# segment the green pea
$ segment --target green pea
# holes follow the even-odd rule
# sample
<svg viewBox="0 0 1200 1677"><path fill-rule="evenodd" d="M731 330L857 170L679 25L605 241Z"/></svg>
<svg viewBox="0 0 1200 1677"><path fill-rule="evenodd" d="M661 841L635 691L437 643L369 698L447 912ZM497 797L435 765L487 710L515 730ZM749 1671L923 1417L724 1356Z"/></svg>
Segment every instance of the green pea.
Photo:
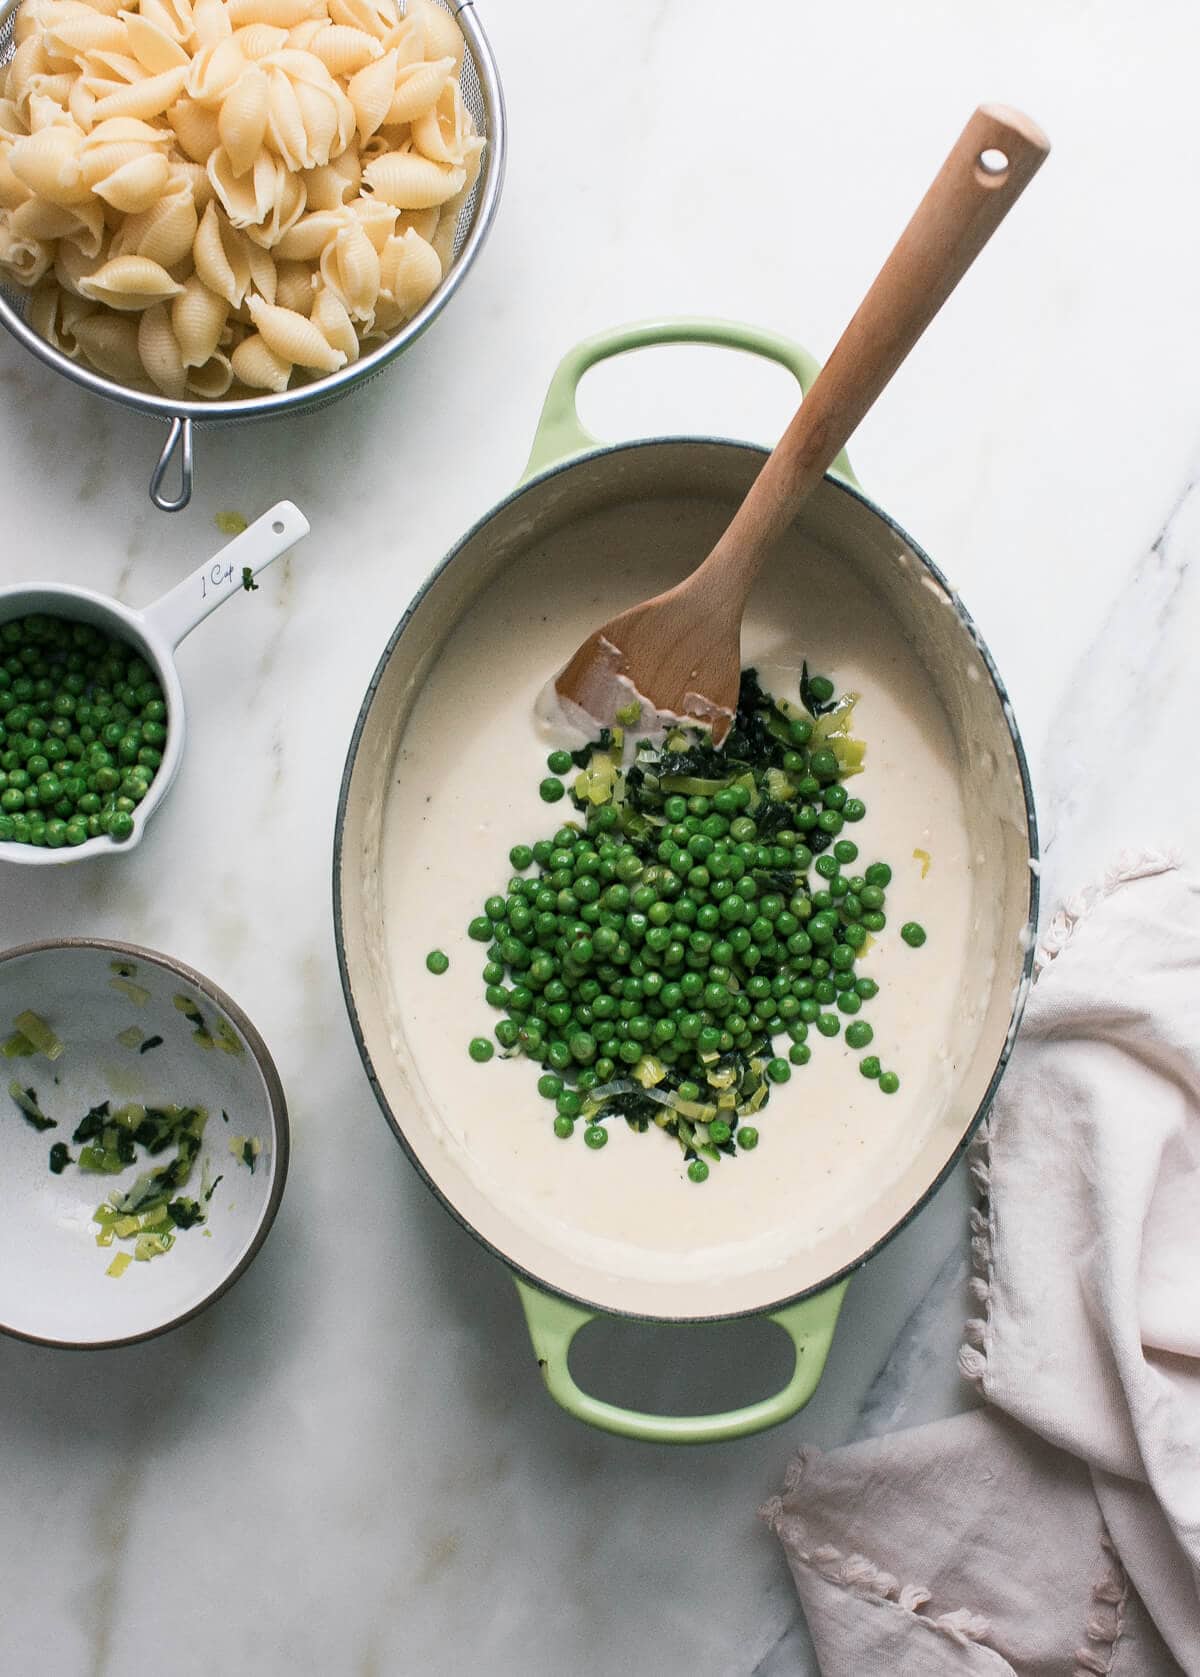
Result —
<svg viewBox="0 0 1200 1677"><path fill-rule="evenodd" d="M881 1063L877 1056L870 1055L864 1057L860 1062L859 1068L861 1075L869 1079L878 1079L881 1075Z"/></svg>
<svg viewBox="0 0 1200 1677"><path fill-rule="evenodd" d="M553 1122L553 1129L555 1136L561 1139L568 1139L574 1134L575 1124L573 1118L558 1113Z"/></svg>
<svg viewBox="0 0 1200 1677"><path fill-rule="evenodd" d="M481 1063L487 1062L493 1057L494 1049L492 1042L483 1037L475 1037L469 1042L468 1049L470 1057L475 1061Z"/></svg>
<svg viewBox="0 0 1200 1677"><path fill-rule="evenodd" d="M856 1020L846 1027L845 1040L848 1046L856 1050L868 1046L873 1039L873 1029L867 1021Z"/></svg>
<svg viewBox="0 0 1200 1677"><path fill-rule="evenodd" d="M759 1133L756 1127L748 1125L741 1125L736 1132L736 1139L740 1148L749 1151L757 1147L759 1140Z"/></svg>
<svg viewBox="0 0 1200 1677"><path fill-rule="evenodd" d="M704 1183L709 1175L709 1168L706 1162L699 1158L695 1158L688 1164L687 1174L690 1181L696 1184Z"/></svg>
<svg viewBox="0 0 1200 1677"><path fill-rule="evenodd" d="M873 863L865 869L866 884L884 889L892 882L892 871L889 865L885 863Z"/></svg>
<svg viewBox="0 0 1200 1677"><path fill-rule="evenodd" d="M585 1145L594 1150L602 1149L607 1143L608 1137L607 1131L601 1124L591 1123L585 1128L584 1135Z"/></svg>
<svg viewBox="0 0 1200 1677"><path fill-rule="evenodd" d="M440 949L434 949L427 954L425 963L427 968L432 974L439 975L444 974L448 969L450 963L447 955Z"/></svg>
<svg viewBox="0 0 1200 1677"><path fill-rule="evenodd" d="M910 947L916 948L920 947L926 942L927 934L924 928L914 920L906 923L901 927L900 936Z"/></svg>
<svg viewBox="0 0 1200 1677"><path fill-rule="evenodd" d="M476 941L487 943L491 941L493 936L493 926L491 920L484 916L478 916L471 920L467 928L469 937Z"/></svg>
<svg viewBox="0 0 1200 1677"><path fill-rule="evenodd" d="M815 1021L817 1030L823 1035L831 1038L837 1036L840 1030L840 1022L835 1014L824 1012L819 1014Z"/></svg>
<svg viewBox="0 0 1200 1677"><path fill-rule="evenodd" d="M551 752L547 758L547 766L554 775L562 775L568 773L574 764L570 752L560 749Z"/></svg>
<svg viewBox="0 0 1200 1677"><path fill-rule="evenodd" d="M561 800L565 793L565 788L561 780L553 777L548 777L539 782L539 794L542 800L547 803L553 803Z"/></svg>
<svg viewBox="0 0 1200 1677"><path fill-rule="evenodd" d="M790 1049L788 1057L792 1064L799 1065L807 1064L811 1058L811 1048L805 1042L794 1042Z"/></svg>
<svg viewBox="0 0 1200 1677"><path fill-rule="evenodd" d="M130 813L117 809L108 819L108 833L114 840L123 841L129 837L133 830L133 820Z"/></svg>
<svg viewBox="0 0 1200 1677"><path fill-rule="evenodd" d="M878 1081L878 1085L881 1091L886 1094L893 1094L899 1089L900 1083L898 1075L893 1072L887 1071L881 1074Z"/></svg>
<svg viewBox="0 0 1200 1677"><path fill-rule="evenodd" d="M766 1068L766 1076L775 1083L785 1083L790 1077L791 1073L788 1061L782 1058L776 1057L769 1061Z"/></svg>

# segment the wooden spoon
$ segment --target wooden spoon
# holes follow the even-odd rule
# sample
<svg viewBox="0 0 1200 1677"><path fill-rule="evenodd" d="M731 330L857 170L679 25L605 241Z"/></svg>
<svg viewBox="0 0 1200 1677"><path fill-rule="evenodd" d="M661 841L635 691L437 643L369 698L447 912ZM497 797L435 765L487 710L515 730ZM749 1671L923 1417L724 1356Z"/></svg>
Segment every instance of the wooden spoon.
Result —
<svg viewBox="0 0 1200 1677"><path fill-rule="evenodd" d="M1029 118L1004 106L986 105L976 110L782 438L765 463L735 517L707 558L681 584L615 617L587 639L554 682L560 701L581 707L598 725L612 724L617 710L637 695L658 711L711 726L714 742L722 742L736 709L740 677L740 627L748 592L767 555L1045 158L1050 142Z"/></svg>

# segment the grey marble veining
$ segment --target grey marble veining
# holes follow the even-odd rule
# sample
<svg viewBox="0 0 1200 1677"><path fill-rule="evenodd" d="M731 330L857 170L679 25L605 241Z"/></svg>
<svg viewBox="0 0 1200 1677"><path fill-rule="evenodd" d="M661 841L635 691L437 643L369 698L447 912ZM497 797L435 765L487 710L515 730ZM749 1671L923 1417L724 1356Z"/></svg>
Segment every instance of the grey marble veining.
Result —
<svg viewBox="0 0 1200 1677"><path fill-rule="evenodd" d="M863 428L851 454L864 482L960 586L1007 678L1033 760L1047 838L1047 896L1087 879L1119 844L1199 836L1186 733L1197 708L1194 454L1200 341L1192 331L1200 222L1180 210L1200 165L1200 139L1187 122L1200 25L1186 0L1161 0L1153 29L1116 0L1015 1L1004 16L922 0L902 12L880 0L814 10L784 2L484 1L513 116L510 180L496 231L467 287L398 367L342 404L304 419L201 436L195 505L166 519L144 497L162 428L64 388L9 341L0 342L0 577L74 580L143 604L218 544L213 515L293 497L313 521L310 540L188 640L179 659L190 710L187 763L135 861L0 880L0 939L95 930L156 944L207 971L241 1001L272 1047L288 1090L294 1133L293 1171L277 1226L249 1273L215 1309L158 1343L80 1358L0 1341L0 1669L57 1677L111 1677L166 1649L178 1677L491 1676L809 1677L812 1668L787 1568L754 1514L801 1440L823 1445L932 1418L967 1401L956 1379L968 1196L962 1173L852 1284L825 1378L806 1414L773 1434L699 1452L671 1452L588 1433L544 1399L507 1275L433 1203L377 1115L346 1024L333 959L329 874L335 801L345 747L371 668L413 591L442 553L519 475L550 371L568 345L602 326L659 313L705 312L767 323L825 352L974 102L999 95L1027 105L1057 144L1036 185ZM673 363L631 359L589 380L584 409L599 435L714 428L771 440L791 397L729 355ZM673 1330L596 1330L587 1366L613 1393L668 1402L760 1391L780 1374L780 1347L766 1330L737 1324L690 1341Z"/></svg>

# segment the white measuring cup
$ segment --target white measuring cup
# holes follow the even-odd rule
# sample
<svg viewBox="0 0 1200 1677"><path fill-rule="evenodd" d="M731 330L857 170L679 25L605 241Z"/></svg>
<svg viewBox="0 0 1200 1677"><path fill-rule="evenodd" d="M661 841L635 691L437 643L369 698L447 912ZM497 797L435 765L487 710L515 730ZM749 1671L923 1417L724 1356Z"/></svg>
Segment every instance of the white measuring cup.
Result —
<svg viewBox="0 0 1200 1677"><path fill-rule="evenodd" d="M102 834L79 845L54 848L0 840L0 861L40 867L124 852L136 847L179 770L185 741L186 723L183 691L174 657L175 649L198 624L229 597L243 589L245 572L251 578L308 534L310 523L293 503L282 500L176 586L143 610L132 609L111 598L84 588L62 584L20 584L0 589L0 624L36 613L90 624L132 646L150 666L161 687L167 707L167 731L160 763L144 799L134 807L132 834L121 841Z"/></svg>

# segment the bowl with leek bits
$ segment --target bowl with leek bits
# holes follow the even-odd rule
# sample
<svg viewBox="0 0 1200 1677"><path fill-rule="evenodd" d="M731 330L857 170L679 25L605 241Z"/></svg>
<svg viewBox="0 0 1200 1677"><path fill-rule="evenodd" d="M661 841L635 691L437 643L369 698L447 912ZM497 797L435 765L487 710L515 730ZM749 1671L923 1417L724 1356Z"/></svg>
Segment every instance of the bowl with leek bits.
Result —
<svg viewBox="0 0 1200 1677"><path fill-rule="evenodd" d="M41 1344L80 1349L132 1344L182 1324L226 1292L250 1264L268 1234L283 1193L290 1135L282 1085L265 1043L241 1009L211 981L171 957L125 943L68 939L21 946L0 954L0 1170L6 1185L6 1213L0 1224L0 1330Z"/></svg>

